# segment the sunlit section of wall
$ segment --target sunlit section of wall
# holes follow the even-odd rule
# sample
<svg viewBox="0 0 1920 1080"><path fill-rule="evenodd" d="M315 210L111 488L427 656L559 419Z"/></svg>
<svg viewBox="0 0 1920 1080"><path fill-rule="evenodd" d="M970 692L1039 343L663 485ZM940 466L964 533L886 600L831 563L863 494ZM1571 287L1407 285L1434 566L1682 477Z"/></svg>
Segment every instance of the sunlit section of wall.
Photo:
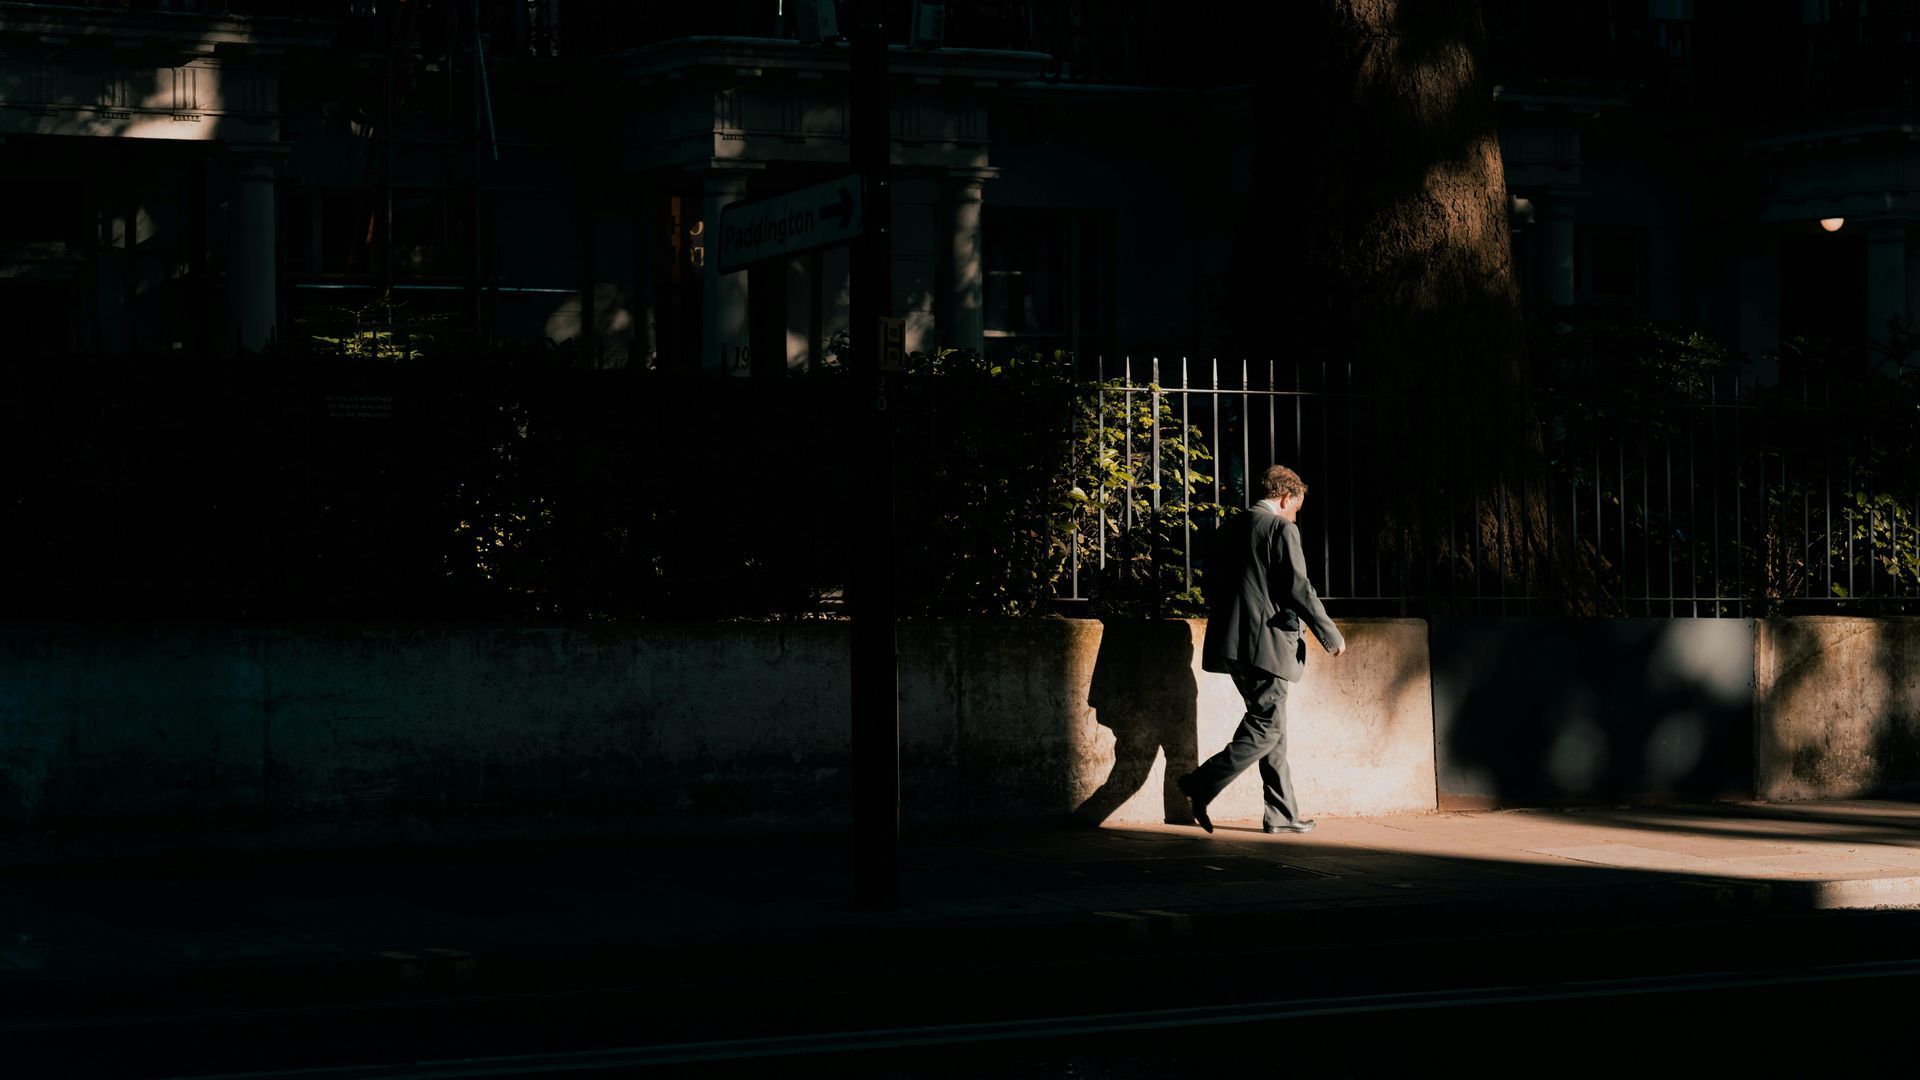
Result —
<svg viewBox="0 0 1920 1080"><path fill-rule="evenodd" d="M207 58L176 65L130 65L88 61L55 61L43 58L0 57L0 134L28 134L200 141L278 139L278 76L271 70L231 65Z"/></svg>
<svg viewBox="0 0 1920 1080"><path fill-rule="evenodd" d="M1786 800L1910 794L1920 790L1920 620L1840 617L1803 617L1761 621L1757 647L1756 726L1756 787L1761 798Z"/></svg>

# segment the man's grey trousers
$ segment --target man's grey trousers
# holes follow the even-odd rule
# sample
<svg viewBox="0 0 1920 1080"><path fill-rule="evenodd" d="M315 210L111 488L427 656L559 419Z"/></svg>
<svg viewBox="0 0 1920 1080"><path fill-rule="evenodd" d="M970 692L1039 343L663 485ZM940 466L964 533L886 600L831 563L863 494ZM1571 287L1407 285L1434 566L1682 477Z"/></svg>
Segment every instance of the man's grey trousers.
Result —
<svg viewBox="0 0 1920 1080"><path fill-rule="evenodd" d="M1243 770L1258 761L1263 784L1263 823L1268 827L1292 825L1299 819L1299 806L1288 767L1285 705L1289 684L1272 673L1234 661L1231 675L1246 704L1247 711L1230 743L1191 773L1191 794L1200 805L1208 804Z"/></svg>

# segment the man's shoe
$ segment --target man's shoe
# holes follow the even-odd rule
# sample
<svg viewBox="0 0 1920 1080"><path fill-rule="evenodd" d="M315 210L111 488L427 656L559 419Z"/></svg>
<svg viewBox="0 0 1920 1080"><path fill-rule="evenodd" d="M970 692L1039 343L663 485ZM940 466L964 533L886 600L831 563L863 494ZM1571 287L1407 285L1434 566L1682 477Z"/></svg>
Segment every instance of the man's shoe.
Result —
<svg viewBox="0 0 1920 1080"><path fill-rule="evenodd" d="M1270 834L1277 833L1306 833L1313 830L1316 823L1314 819L1303 819L1294 823L1285 825L1263 825L1263 831Z"/></svg>
<svg viewBox="0 0 1920 1080"><path fill-rule="evenodd" d="M1193 817L1202 829L1210 835L1214 830L1213 825L1206 811L1206 804L1202 803L1194 794L1191 788L1191 773L1177 778L1176 783L1178 788L1189 798Z"/></svg>

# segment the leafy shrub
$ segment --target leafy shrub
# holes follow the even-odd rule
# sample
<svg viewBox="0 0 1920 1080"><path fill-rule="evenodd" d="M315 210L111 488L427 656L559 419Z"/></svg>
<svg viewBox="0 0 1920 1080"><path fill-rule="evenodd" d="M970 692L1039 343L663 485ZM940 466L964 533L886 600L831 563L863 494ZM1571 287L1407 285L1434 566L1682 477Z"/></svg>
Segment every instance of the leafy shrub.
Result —
<svg viewBox="0 0 1920 1080"><path fill-rule="evenodd" d="M901 567L906 610L939 615L1031 615L1047 610L1078 567L1084 589L1101 613L1149 616L1199 613L1203 601L1186 564L1183 532L1218 516L1218 508L1196 498L1210 483L1211 454L1196 428L1181 425L1157 388L1079 380L1070 355L1022 352L997 362L970 351L948 350L909 359L909 408L902 426L901 536L908 541Z"/></svg>

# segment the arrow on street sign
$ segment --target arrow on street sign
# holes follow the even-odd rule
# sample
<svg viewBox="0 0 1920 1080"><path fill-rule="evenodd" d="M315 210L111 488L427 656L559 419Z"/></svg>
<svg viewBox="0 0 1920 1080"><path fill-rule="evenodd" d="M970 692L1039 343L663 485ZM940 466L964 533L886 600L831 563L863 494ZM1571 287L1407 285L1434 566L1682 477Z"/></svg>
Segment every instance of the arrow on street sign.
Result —
<svg viewBox="0 0 1920 1080"><path fill-rule="evenodd" d="M820 209L820 213L826 217L838 216L840 227L845 228L850 225L856 212L857 206L851 191L855 185L840 184L836 191L836 200L824 204Z"/></svg>
<svg viewBox="0 0 1920 1080"><path fill-rule="evenodd" d="M760 199L734 203L723 208L718 238L718 272L731 273L760 261L849 242L861 234L861 181L856 175Z"/></svg>

